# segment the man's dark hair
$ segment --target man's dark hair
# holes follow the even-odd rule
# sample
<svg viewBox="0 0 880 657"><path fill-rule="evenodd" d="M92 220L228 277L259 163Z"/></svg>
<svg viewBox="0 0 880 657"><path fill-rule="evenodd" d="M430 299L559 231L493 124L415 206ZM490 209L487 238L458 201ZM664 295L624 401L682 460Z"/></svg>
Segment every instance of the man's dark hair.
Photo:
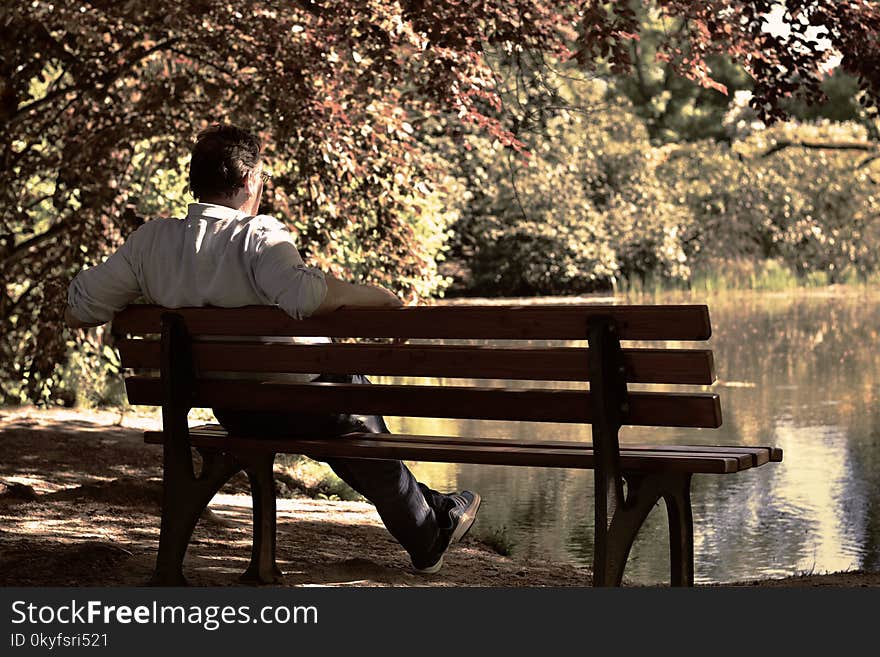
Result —
<svg viewBox="0 0 880 657"><path fill-rule="evenodd" d="M244 178L257 167L260 157L261 144L259 139L255 134L231 125L215 125L198 133L196 144L193 148L189 174L189 187L192 194L198 199L222 196L231 197L244 186Z"/></svg>

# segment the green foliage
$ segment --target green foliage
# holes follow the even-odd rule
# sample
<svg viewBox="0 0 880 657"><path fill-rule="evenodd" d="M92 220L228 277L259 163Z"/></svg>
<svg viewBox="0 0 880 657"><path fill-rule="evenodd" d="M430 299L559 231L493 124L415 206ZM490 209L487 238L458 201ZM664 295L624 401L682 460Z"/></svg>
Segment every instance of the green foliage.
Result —
<svg viewBox="0 0 880 657"><path fill-rule="evenodd" d="M123 383L119 375L121 362L117 351L104 342L105 330L99 329L93 333L86 333L81 341L67 340L67 355L61 364L46 374L36 373L24 370L20 378L4 381L0 403L14 405L34 402L49 405L96 407L125 405L126 395ZM33 337L29 331L21 331L25 340ZM20 363L16 363L12 366L16 372L24 369ZM39 390L39 397L35 398L31 391L35 388Z"/></svg>
<svg viewBox="0 0 880 657"><path fill-rule="evenodd" d="M714 87L695 84L677 71L673 63L662 55L663 42L669 33L682 29L682 18L671 18L654 11L642 11L640 15L640 38L629 43L633 69L624 74L608 75L612 88L632 102L634 113L643 121L654 144L704 140L729 141L730 135L724 120L741 92L745 92L750 101L753 97L753 80L742 66L726 54L714 54L706 58L714 80L724 86L726 93ZM865 95L856 76L849 74L839 66L830 74L820 76L816 86L824 97L811 98L809 103L798 97L785 97L779 101L787 116L800 121L814 121L824 119L840 122L851 121L870 127L872 118L877 116L876 110L859 103Z"/></svg>
<svg viewBox="0 0 880 657"><path fill-rule="evenodd" d="M681 235L692 219L687 208L675 203L656 174L657 152L651 146L644 125L621 103L602 102L603 85L594 85L593 100L597 108L587 114L566 111L548 120L540 140L526 162L506 157L499 149L488 146L477 153L478 164L468 167L469 202L457 227L459 234L454 242L471 271L470 294L516 295L576 293L612 287L620 280L643 279L649 275L681 280L689 275Z"/></svg>
<svg viewBox="0 0 880 657"><path fill-rule="evenodd" d="M729 57L715 54L706 58L714 79L726 88L727 94L716 88L699 85L679 74L673 62L662 56L662 48L666 35L684 29L682 17L669 17L654 11L641 10L639 16L641 27L639 40L633 40L629 45L633 71L611 77L612 87L632 103L634 112L643 122L654 144L705 139L722 139L726 137L722 119L736 90L752 88L751 79L742 66L735 65Z"/></svg>
<svg viewBox="0 0 880 657"><path fill-rule="evenodd" d="M827 122L816 124L781 124L753 134L729 148L708 142L670 149L660 172L666 182L692 211L695 218L686 238L689 259L696 268L706 271L711 261L745 259L753 261L778 260L802 280L820 273L831 283L843 282L849 277L864 279L877 271L880 236L880 189L871 177L869 168L858 166L865 154L843 150L805 149L795 145L764 155L781 142L866 143L864 129L854 124L834 124Z"/></svg>
<svg viewBox="0 0 880 657"><path fill-rule="evenodd" d="M313 264L342 278L387 285L414 302L442 294L449 281L438 273L438 264L445 257L450 226L458 217L457 205L448 202L459 194L458 181L444 172L448 165L435 153L424 154L424 161L433 171L431 180L414 176L408 182L412 189L400 196L402 202L394 216L389 216L387 208L371 203L369 196L364 189L341 190L360 199L354 209L356 218L349 221L344 228L330 228L322 241L314 242L314 224L332 224L340 210L329 197L318 194L314 204L314 211L307 214L297 207L297 198L313 193L302 180L290 188L278 187L268 190L261 206L261 213L273 215L289 224L302 255ZM273 180L298 180L295 163L269 159L266 167L273 172ZM421 264L417 272L400 267L401 258L416 257ZM402 179L406 172L397 172Z"/></svg>
<svg viewBox="0 0 880 657"><path fill-rule="evenodd" d="M529 161L509 159L500 149L485 145L463 169L468 192L461 220L456 224L455 255L469 270L469 277L458 283L465 294L525 296L581 293L599 288L646 289L656 286L716 288L721 285L767 289L869 280L880 266L880 190L865 159L875 149L862 125L855 123L779 123L766 129L732 117L724 123L743 138L730 143L704 140L688 144L652 146L642 120L621 101L612 101L595 89L583 99L595 109L585 113L565 112L548 120Z"/></svg>
<svg viewBox="0 0 880 657"><path fill-rule="evenodd" d="M69 359L66 364L57 371L58 383L55 387L56 391L65 401L67 405L72 405L90 407L123 406L128 402L121 376L121 363L117 350L108 345L94 340L90 337L78 344L70 343Z"/></svg>
<svg viewBox="0 0 880 657"><path fill-rule="evenodd" d="M488 205L467 219L473 251L469 264L472 269L474 293L501 295L559 294L593 289L613 275L614 261L603 222L584 196L576 171L564 162L535 159L513 171L508 168L504 153L490 148L479 155L494 153L498 159L482 168L489 180L485 181L482 191L495 190Z"/></svg>

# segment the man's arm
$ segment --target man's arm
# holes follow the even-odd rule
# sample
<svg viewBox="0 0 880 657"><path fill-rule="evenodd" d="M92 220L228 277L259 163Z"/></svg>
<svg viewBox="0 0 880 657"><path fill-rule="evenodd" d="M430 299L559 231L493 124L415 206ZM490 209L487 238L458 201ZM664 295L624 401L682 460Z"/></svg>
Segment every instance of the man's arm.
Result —
<svg viewBox="0 0 880 657"><path fill-rule="evenodd" d="M396 295L381 286L353 284L341 280L329 275L325 275L325 281L327 285L327 291L323 301L310 315L315 316L331 312L344 306L377 307L399 307L404 304Z"/></svg>
<svg viewBox="0 0 880 657"><path fill-rule="evenodd" d="M64 314L64 320L67 325L68 326L75 329L96 327L101 325L106 322L99 322L89 323L80 321L73 313L70 305L67 305Z"/></svg>
<svg viewBox="0 0 880 657"><path fill-rule="evenodd" d="M71 282L68 288L67 305L64 316L65 323L72 328L84 328L98 326L111 320L115 314L124 308L141 294L138 280L135 274L132 262L135 257L134 244L149 223L141 227L130 236L123 245L102 263L78 273Z"/></svg>
<svg viewBox="0 0 880 657"><path fill-rule="evenodd" d="M381 286L352 284L334 277L313 267L306 267L293 241L289 229L278 221L266 217L266 229L260 237L253 267L255 282L269 303L277 305L295 319L325 314L344 306L398 307L404 304L394 294Z"/></svg>

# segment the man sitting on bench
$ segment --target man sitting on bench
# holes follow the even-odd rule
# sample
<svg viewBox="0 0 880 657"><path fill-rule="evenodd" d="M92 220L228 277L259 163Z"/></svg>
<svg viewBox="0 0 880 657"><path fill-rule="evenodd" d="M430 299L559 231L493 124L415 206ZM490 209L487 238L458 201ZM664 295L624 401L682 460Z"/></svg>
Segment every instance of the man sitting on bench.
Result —
<svg viewBox="0 0 880 657"><path fill-rule="evenodd" d="M258 214L264 179L258 136L233 126L216 126L200 133L193 149L189 175L189 189L199 202L190 204L185 219L157 219L143 223L107 261L79 273L70 284L65 320L73 329L101 325L139 297L163 307L276 305L296 319L327 313L343 306L399 306L403 303L391 292L379 286L350 284L305 265L286 226L272 217ZM463 537L474 521L481 497L469 491L444 495L418 482L406 466L397 460L335 458L326 461L339 477L374 504L386 527L410 555L415 571L431 574L440 570L446 548ZM355 431L389 433L382 416L322 416L213 409L218 421L231 433L271 437L332 437ZM364 376L301 377L311 380L370 383Z"/></svg>

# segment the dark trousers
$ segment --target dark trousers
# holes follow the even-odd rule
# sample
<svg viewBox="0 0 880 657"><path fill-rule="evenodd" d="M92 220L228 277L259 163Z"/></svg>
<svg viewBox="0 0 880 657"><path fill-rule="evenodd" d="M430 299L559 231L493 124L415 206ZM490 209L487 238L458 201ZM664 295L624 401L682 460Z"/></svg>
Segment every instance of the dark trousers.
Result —
<svg viewBox="0 0 880 657"><path fill-rule="evenodd" d="M374 504L387 529L416 562L420 562L428 555L438 535L438 521L448 523L448 505L447 496L417 482L413 474L401 461L384 459L334 458L325 461L340 478ZM382 416L347 415L317 415L313 414L213 409L215 416L222 426L232 433L272 438L331 438L352 432L390 433ZM316 381L370 384L369 380L362 375L346 376L321 375Z"/></svg>

